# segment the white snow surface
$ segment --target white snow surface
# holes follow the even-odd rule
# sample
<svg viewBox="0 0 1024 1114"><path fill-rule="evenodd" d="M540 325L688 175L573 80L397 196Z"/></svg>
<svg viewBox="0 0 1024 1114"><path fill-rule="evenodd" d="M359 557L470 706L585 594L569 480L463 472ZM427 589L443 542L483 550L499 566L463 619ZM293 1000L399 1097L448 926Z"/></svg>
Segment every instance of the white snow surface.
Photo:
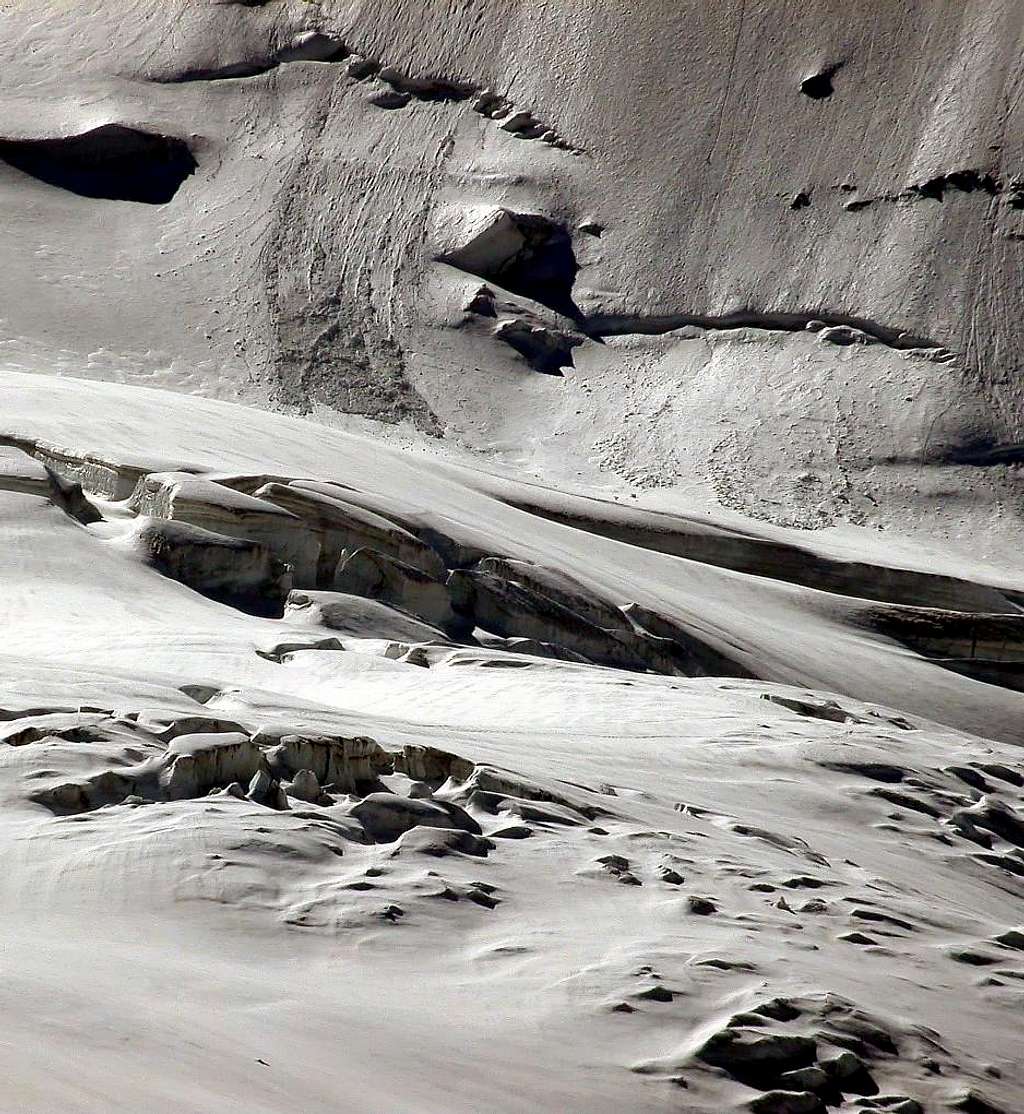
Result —
<svg viewBox="0 0 1024 1114"><path fill-rule="evenodd" d="M1024 1110L1024 586L1021 517L1021 17L1006 0L547 2L532 0L11 0L0 5L0 193L5 213L0 305L0 1114L651 1114L1012 1113Z"/></svg>
<svg viewBox="0 0 1024 1114"><path fill-rule="evenodd" d="M7 372L0 381L4 436L49 458L158 472L170 462L222 478L254 473L337 483L403 516L419 513L490 552L561 570L615 607L637 602L727 648L761 679L668 676L436 643L429 669L405 660L357 616L355 636L295 618L259 618L205 597L147 565L125 541L132 505L93 497L104 520L83 526L43 494L2 491L3 665L0 698L5 730L43 722L34 741L1 746L5 1038L0 1049L10 1109L243 1111L720 1110L755 1099L759 1091L700 1061L698 1049L733 1016L781 996L803 1010L797 1020L770 1026L811 1034L828 1002L863 1012L892 1036L896 1050L867 1061L882 1094L905 1094L933 1110L973 1089L1014 1108L1020 954L994 939L1020 923L1019 787L978 770L985 794L945 771L980 764L1020 770L1021 694L954 673L856 623L866 601L652 550L519 508L539 498L537 486L295 418L143 388ZM530 786L495 814L463 792L464 770L434 791L465 804L487 834L516 822L532 829L529 839L494 838L487 857L355 839L347 798L280 811L218 791L182 799L125 798L67 809L41 803L39 789L137 765L204 720L214 729L371 737L389 751L423 743ZM749 523L743 531L705 515L699 527L749 545L769 537L813 553L818 537ZM1010 818L981 848L956 817L991 806ZM543 498L600 522L606 502L544 490ZM906 543L898 565L927 572L934 563ZM855 558L856 536L820 544ZM396 773L384 779L403 800L409 781ZM690 912L688 898L707 897L715 913ZM640 522L658 522L661 512L631 511ZM307 644L337 633L336 648ZM972 571L947 559L943 574ZM476 903L484 883L495 907Z"/></svg>

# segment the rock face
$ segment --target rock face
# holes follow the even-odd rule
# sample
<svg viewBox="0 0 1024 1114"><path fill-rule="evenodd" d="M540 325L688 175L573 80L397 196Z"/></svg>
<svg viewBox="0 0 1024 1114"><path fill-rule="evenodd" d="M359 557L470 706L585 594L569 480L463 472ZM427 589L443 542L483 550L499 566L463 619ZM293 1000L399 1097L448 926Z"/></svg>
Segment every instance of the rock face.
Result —
<svg viewBox="0 0 1024 1114"><path fill-rule="evenodd" d="M105 303L66 267L61 321L40 318L49 279L35 267L29 221L8 244L5 337L16 346L40 342L70 363L95 351L116 352L119 373L164 385L416 424L475 444L524 443L537 467L598 468L648 487L690 480L731 508L792 525L904 522L926 513L929 490L955 491L957 521L974 518L969 493L1012 507L1023 410L1018 373L1024 329L1009 308L1024 238L1024 169L1013 86L1022 30L1003 0L916 0L898 10L814 0L794 14L778 2L687 3L589 12L480 0L471 16L431 4L196 4L133 0L97 6L83 25L57 20L27 54L11 49L2 189L10 207L36 206L79 262L116 206L119 234L139 259L129 290ZM98 88L106 106L103 124L33 112L33 64L63 68L69 94ZM211 246L227 223L245 219L226 266ZM9 13L10 42L30 33L30 13ZM143 28L129 51L113 45L123 21ZM977 515L986 534L1005 529Z"/></svg>
<svg viewBox="0 0 1024 1114"><path fill-rule="evenodd" d="M295 583L299 586L315 586L319 549L316 538L304 529L301 521L285 509L206 478L177 473L150 475L141 480L132 498L132 505L138 513L190 524L206 530L258 543L291 566Z"/></svg>
<svg viewBox="0 0 1024 1114"><path fill-rule="evenodd" d="M284 509L302 521L308 531L320 539L320 554L317 577L319 587L329 587L342 557L364 547L372 549L430 575L440 575L444 567L434 550L416 536L383 516L344 500L345 489L336 485L297 480L286 485L272 482L257 489L256 496Z"/></svg>
<svg viewBox="0 0 1024 1114"><path fill-rule="evenodd" d="M218 787L235 782L248 783L257 773L261 764L261 752L246 735L238 733L188 734L177 737L168 747L166 769L160 775L161 785L172 799L196 797L213 787Z"/></svg>
<svg viewBox="0 0 1024 1114"><path fill-rule="evenodd" d="M279 614L292 583L292 571L265 546L253 540L228 536L186 523L144 518L139 519L125 542L163 574L215 599L222 599L246 610Z"/></svg>
<svg viewBox="0 0 1024 1114"><path fill-rule="evenodd" d="M341 558L334 575L333 587L338 591L380 600L434 626L445 629L463 626L453 610L448 590L445 583L416 568L371 549L361 548Z"/></svg>
<svg viewBox="0 0 1024 1114"><path fill-rule="evenodd" d="M0 863L3 1111L303 1111L590 1114L1022 1111L1020 1015L1024 997L1024 525L1022 0L654 0L539 3L534 0L12 0L0 6L0 201Z"/></svg>
<svg viewBox="0 0 1024 1114"><path fill-rule="evenodd" d="M391 768L392 759L374 740L367 738L355 738L349 739L287 733L278 737L273 734L263 733L255 738L262 745L271 745L267 751L267 760L272 770L282 777L298 778L301 773L312 774L322 786L330 784L340 792L357 792L369 785L375 785L379 774Z"/></svg>

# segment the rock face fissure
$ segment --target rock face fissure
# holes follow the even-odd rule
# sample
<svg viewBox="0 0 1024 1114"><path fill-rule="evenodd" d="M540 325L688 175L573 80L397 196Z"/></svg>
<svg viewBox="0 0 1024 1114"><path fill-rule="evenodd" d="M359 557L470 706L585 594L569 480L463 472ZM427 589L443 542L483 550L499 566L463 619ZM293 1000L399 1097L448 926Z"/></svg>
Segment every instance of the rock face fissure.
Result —
<svg viewBox="0 0 1024 1114"><path fill-rule="evenodd" d="M462 246L438 256L437 260L498 285L509 292L531 300L578 323L584 316L572 297L579 269L571 233L565 225L543 215L500 209Z"/></svg>
<svg viewBox="0 0 1024 1114"><path fill-rule="evenodd" d="M142 131L116 124L108 124L71 137L26 140L0 139L0 160L22 172L48 184L84 197L159 205L170 202L186 179L196 171L198 165L188 145L181 139Z"/></svg>
<svg viewBox="0 0 1024 1114"><path fill-rule="evenodd" d="M720 315L712 315L683 312L657 315L629 314L598 314L587 317L580 326L592 338L626 335L660 335L690 326L713 330L728 330L750 328L774 331L809 331L821 333L822 338L836 344L879 343L900 350L925 349L940 350L944 347L933 339L856 316L823 310L796 312L774 312L743 309Z"/></svg>
<svg viewBox="0 0 1024 1114"><path fill-rule="evenodd" d="M331 36L317 32L308 32L296 38L290 45L272 54L212 67L200 67L153 79L158 83L174 84L192 82L207 82L255 77L269 72L283 64L297 62L316 62L327 63L340 62L349 57L350 52L343 43Z"/></svg>
<svg viewBox="0 0 1024 1114"><path fill-rule="evenodd" d="M376 76L390 86L398 97L406 96L424 102L463 102L480 92L479 87L472 83L438 77L415 78L405 75L391 67L386 67L379 70Z"/></svg>
<svg viewBox="0 0 1024 1114"><path fill-rule="evenodd" d="M554 129L530 111L476 82L433 74L413 76L371 57L365 57L334 36L318 32L307 32L277 52L216 66L198 67L151 79L160 84L204 83L260 77L292 62L343 63L348 78L354 83L367 83L372 90L368 100L376 107L387 110L403 109L414 102L458 104L472 100L472 108L477 114L493 121L502 130L519 139L535 139L576 155L583 151L567 141Z"/></svg>
<svg viewBox="0 0 1024 1114"><path fill-rule="evenodd" d="M965 446L954 450L949 456L950 463L971 465L981 467L1024 463L1024 443L1007 443L1005 444L990 444Z"/></svg>
<svg viewBox="0 0 1024 1114"><path fill-rule="evenodd" d="M991 174L972 169L965 169L934 177L910 189L923 197L942 201L947 193L971 193L980 191L990 196L994 196L1002 192L1002 185Z"/></svg>
<svg viewBox="0 0 1024 1114"><path fill-rule="evenodd" d="M1024 181L1017 177L1002 180L990 172L973 168L966 168L947 172L895 192L870 197L850 199L843 207L852 212L863 210L877 204L912 203L927 200L942 202L951 194L979 194L991 199L1002 197L1011 209L1024 209Z"/></svg>
<svg viewBox="0 0 1024 1114"><path fill-rule="evenodd" d="M573 364L572 350L587 337L594 340L624 335L661 335L691 326L709 330L761 329L768 331L812 331L824 342L841 346L881 344L894 349L925 351L931 359L953 359L955 355L934 339L856 315L820 309L809 311L767 311L745 308L719 315L685 312L658 314L624 313L584 313L576 303L575 290L579 269L572 232L567 225L541 214L496 209L457 246L436 256L436 261L483 279L508 292L561 315L564 327L558 330L549 322L528 321L521 314L503 322L497 294L486 286L479 290L465 309L472 315L499 319L491 334L516 350L537 371L557 375Z"/></svg>
<svg viewBox="0 0 1024 1114"><path fill-rule="evenodd" d="M1024 614L974 613L931 608L890 607L882 610L868 612L865 619L872 628L899 642L944 668L984 682L1017 691L1024 691Z"/></svg>
<svg viewBox="0 0 1024 1114"><path fill-rule="evenodd" d="M259 76L277 68L280 63L276 60L269 60L232 63L219 67L190 70L164 78L156 79L158 83L175 84L191 82L207 82L245 78Z"/></svg>

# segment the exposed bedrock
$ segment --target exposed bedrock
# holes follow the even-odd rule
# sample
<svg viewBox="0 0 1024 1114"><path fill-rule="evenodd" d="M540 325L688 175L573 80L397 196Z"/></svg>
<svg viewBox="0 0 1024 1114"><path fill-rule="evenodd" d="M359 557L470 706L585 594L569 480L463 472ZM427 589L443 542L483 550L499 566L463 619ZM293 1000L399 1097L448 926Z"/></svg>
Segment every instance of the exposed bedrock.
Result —
<svg viewBox="0 0 1024 1114"><path fill-rule="evenodd" d="M99 512L85 496L79 483L65 477L16 446L0 444L0 491L9 491L42 496L62 509L71 517L83 524L99 521L102 517Z"/></svg>
<svg viewBox="0 0 1024 1114"><path fill-rule="evenodd" d="M887 12L880 24L893 46L882 58L871 45L879 28L864 4L838 13L814 5L792 21L779 21L776 6L763 4L753 11L737 2L706 9L694 5L632 13L627 30L610 11L585 19L569 11L542 17L537 29L543 61L533 71L563 125L585 137L589 175L602 181L599 212L609 247L579 275L573 301L611 327L620 311L634 320L619 322L627 329L678 326L684 318L729 326L734 307L748 307L747 324L794 328L823 317L834 325L855 325L888 342L911 348L925 342L963 352L995 393L1020 393L1013 379L998 385L990 356L1005 359L1003 316L970 291L1012 288L1014 242L1003 241L1004 215L994 230L988 222L986 188L971 189L970 167L979 183L1013 179L1021 155L1016 142L1003 143L1007 113L1001 91L1014 62L1017 29L997 6L913 5L921 20L915 39ZM498 229L455 247L466 253L458 265L491 277L514 252L499 243ZM943 264L963 241L980 246L965 282L939 283ZM630 122L664 113L664 106L704 105L704 112L679 111L658 135L637 135ZM926 206L847 208L846 203L914 189ZM946 89L942 58L957 57L971 76L936 108L936 89ZM663 73L655 42L670 42L693 57L681 73ZM873 115L866 109L878 87L892 88L901 113ZM466 71L486 62L474 33L456 48ZM568 201L595 206L571 166L566 174ZM400 35L410 65L427 64L427 52ZM976 304L986 326L966 329L965 301ZM569 67L553 45L567 36L578 46ZM637 73L659 73L658 93L630 78ZM494 6L481 17L495 28L512 16ZM531 211L517 198L498 201L510 215ZM799 193L815 200L794 212L782 201ZM668 167L690 167L685 191ZM769 102L753 96L754 87L776 90ZM608 96L595 96L596 73L602 74ZM863 144L864 112L869 116L868 147ZM422 27L429 35L433 17L424 12ZM738 228L745 252L734 251ZM770 41L767 55L755 47Z"/></svg>
<svg viewBox="0 0 1024 1114"><path fill-rule="evenodd" d="M320 552L317 538L296 515L270 502L239 492L206 478L179 473L153 473L142 478L132 498L132 507L139 513L186 523L220 534L258 543L292 567L295 584L315 587Z"/></svg>
<svg viewBox="0 0 1024 1114"><path fill-rule="evenodd" d="M280 616L292 582L291 571L267 546L252 540L224 535L188 523L141 517L123 541L159 572L211 598L254 614Z"/></svg>
<svg viewBox="0 0 1024 1114"><path fill-rule="evenodd" d="M447 631L462 630L466 625L466 620L459 617L453 609L448 589L443 581L402 562L368 548L360 548L342 557L335 572L333 586L338 592L378 599L427 623Z"/></svg>
<svg viewBox="0 0 1024 1114"><path fill-rule="evenodd" d="M320 550L315 581L296 581L301 586L330 588L341 555L366 546L436 578L444 573L444 565L437 553L418 537L389 519L346 499L347 490L333 484L296 480L289 483L270 482L258 487L256 497L283 509L302 523L305 530L318 537Z"/></svg>
<svg viewBox="0 0 1024 1114"><path fill-rule="evenodd" d="M975 679L1024 692L1024 614L992 614L956 611L937 608L890 607L865 611L861 617L865 624L898 641L940 665Z"/></svg>
<svg viewBox="0 0 1024 1114"><path fill-rule="evenodd" d="M159 205L169 202L187 178L195 172L198 165L188 145L181 139L147 132L117 124L107 124L81 134L64 137L35 139L0 139L0 160L47 184L85 197Z"/></svg>
<svg viewBox="0 0 1024 1114"><path fill-rule="evenodd" d="M29 299L9 311L9 336L52 335L56 347L93 352L97 319L107 347L146 373L178 356L202 384L308 410L320 406L461 434L471 426L459 391L497 423L514 424L481 370L504 345L490 337L456 349L450 315L434 314L422 293L437 256L505 289L523 290L604 332L675 329L684 321L791 329L821 319L835 342L874 340L955 352L963 367L931 382L920 401L924 434L932 412L954 404L964 376L983 413L978 425L994 447L1019 444L1023 393L1018 372L1024 327L1011 310L1021 250L1024 155L1013 83L1022 35L1012 6L992 0L912 0L907 19L865 3L832 6L818 0L781 19L779 3L650 5L622 12L482 0L469 19L438 5L193 5L151 5L131 50L98 40L65 48L59 34L11 57L11 110L36 95L36 76L75 59L73 100L89 105L94 81L102 98L117 73L158 135L190 136L200 116L211 169L186 180L197 204L130 218L163 221L157 229L128 226L136 297L90 299L87 260L98 230L56 207L45 217L76 258L62 273L73 294L65 320L39 322ZM582 364L581 351L542 326L494 320L503 338L555 371ZM51 277L34 262L39 238L18 234L7 247L13 281L46 295ZM856 412L822 419L828 429L872 437L878 425L858 396ZM154 77L231 75L234 66L274 69L256 78L161 84ZM195 330L176 327L201 290L214 300ZM386 112L366 102L379 91L407 101ZM154 337L152 307L163 299L171 312ZM103 4L93 19L116 29L119 13ZM543 139L571 135L581 158ZM29 209L10 191L19 229ZM212 249L220 235L231 245L229 262ZM32 17L12 10L12 32ZM550 381L527 387L542 399Z"/></svg>

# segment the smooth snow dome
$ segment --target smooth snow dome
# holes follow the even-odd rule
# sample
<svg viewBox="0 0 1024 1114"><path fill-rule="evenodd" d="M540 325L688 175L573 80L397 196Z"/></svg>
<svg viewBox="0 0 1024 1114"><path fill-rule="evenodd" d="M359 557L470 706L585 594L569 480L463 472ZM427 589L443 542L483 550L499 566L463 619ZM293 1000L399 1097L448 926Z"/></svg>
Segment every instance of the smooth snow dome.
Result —
<svg viewBox="0 0 1024 1114"><path fill-rule="evenodd" d="M856 1114L1011 1114L1024 1109L1020 1024L1024 995L1024 538L1021 521L1024 196L1020 10L1004 0L607 2L283 0L12 0L2 11L0 341L0 816L4 1112L231 1114Z"/></svg>

